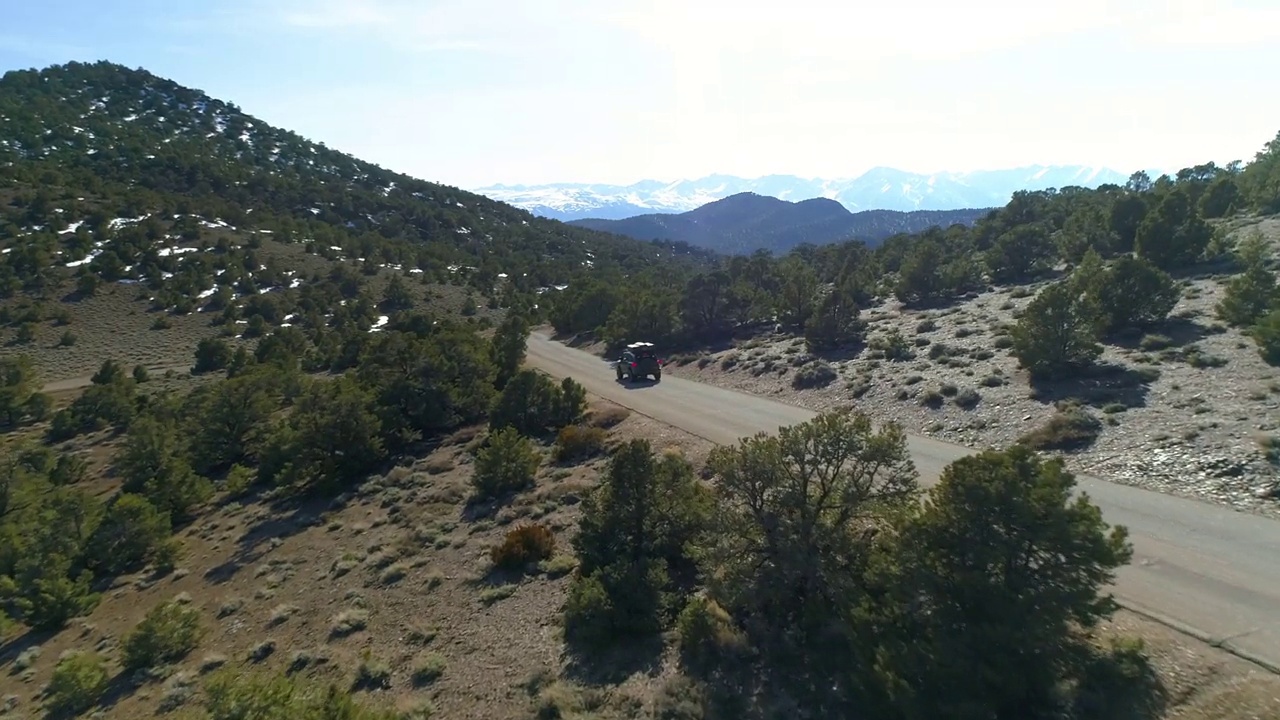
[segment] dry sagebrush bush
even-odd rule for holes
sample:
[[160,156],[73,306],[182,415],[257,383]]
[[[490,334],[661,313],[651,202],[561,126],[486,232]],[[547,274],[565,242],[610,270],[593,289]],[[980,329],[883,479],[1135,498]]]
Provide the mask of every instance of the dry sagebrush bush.
[[631,411],[624,407],[613,405],[601,405],[592,408],[589,414],[590,424],[595,427],[607,429],[616,426],[628,418]]
[[554,553],[556,545],[553,532],[546,526],[540,523],[531,523],[518,526],[507,533],[502,543],[491,549],[490,556],[494,565],[500,569],[514,570],[523,568],[528,565],[551,557]]
[[602,428],[579,425],[570,425],[561,429],[557,436],[554,453],[556,461],[563,462],[583,458],[591,457],[603,451],[606,437],[606,433]]

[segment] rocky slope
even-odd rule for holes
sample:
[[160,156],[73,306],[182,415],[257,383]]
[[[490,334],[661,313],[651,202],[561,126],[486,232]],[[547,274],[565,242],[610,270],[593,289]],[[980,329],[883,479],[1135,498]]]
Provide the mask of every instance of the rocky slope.
[[[823,389],[795,390],[796,367],[811,361],[798,338],[761,338],[709,356],[682,356],[674,373],[740,390],[787,397],[814,410],[852,404],[870,409],[877,417],[902,423],[907,430],[974,447],[1005,446],[1050,421],[1058,412],[1054,402],[1082,398],[1087,412],[1098,421],[1096,442],[1066,454],[1071,467],[1098,477],[1280,517],[1280,466],[1265,456],[1280,436],[1280,369],[1264,364],[1252,340],[1214,320],[1214,311],[1225,277],[1185,279],[1183,296],[1166,325],[1127,346],[1108,346],[1102,361],[1121,369],[1109,377],[1031,388],[1009,352],[1007,330],[1038,288],[1004,289],[979,294],[964,303],[943,311],[911,311],[890,300],[865,311],[870,347],[853,358],[830,361],[838,377]],[[895,361],[878,356],[877,342],[896,330],[907,340],[914,357]],[[1239,230],[1257,227],[1280,249],[1280,217],[1245,223]]]

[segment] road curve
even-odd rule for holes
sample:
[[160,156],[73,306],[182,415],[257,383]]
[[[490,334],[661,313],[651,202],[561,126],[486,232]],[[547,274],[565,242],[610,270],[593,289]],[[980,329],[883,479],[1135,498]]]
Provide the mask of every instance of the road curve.
[[[1128,527],[1134,549],[1133,561],[1117,573],[1115,595],[1127,606],[1280,673],[1280,522],[1201,502],[1111,483],[1079,474],[1078,485],[1102,509],[1107,522]],[[594,394],[718,444],[731,444],[743,437],[810,420],[816,413],[793,405],[667,375],[660,383],[619,384],[608,361],[551,340],[544,332],[534,332],[528,340],[527,363],[556,377],[571,376]],[[909,434],[909,445],[923,485],[933,485],[944,466],[975,451],[969,448]]]

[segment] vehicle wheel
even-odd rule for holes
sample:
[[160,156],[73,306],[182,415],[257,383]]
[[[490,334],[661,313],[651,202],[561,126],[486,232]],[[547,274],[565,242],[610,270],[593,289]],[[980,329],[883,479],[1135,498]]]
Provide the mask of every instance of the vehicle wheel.
[[661,372],[659,371],[660,372],[655,372],[653,377],[654,377],[655,382],[660,382],[661,378]]

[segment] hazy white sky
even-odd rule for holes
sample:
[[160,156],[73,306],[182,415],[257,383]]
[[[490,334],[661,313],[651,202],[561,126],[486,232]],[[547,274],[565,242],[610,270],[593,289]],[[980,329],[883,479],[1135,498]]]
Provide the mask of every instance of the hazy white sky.
[[1121,171],[1152,167],[1172,170],[1206,161],[1249,160],[1280,128],[1275,69],[1280,66],[1280,0],[899,0],[429,0],[229,0],[201,4],[143,0],[26,2],[0,29],[0,68],[40,66],[72,59],[107,59],[148,69],[232,102],[263,119],[395,170],[458,186],[568,181],[629,183],[643,178],[674,179],[717,173],[848,177],[880,164],[915,171],[967,170],[1041,163],[1105,165]]

